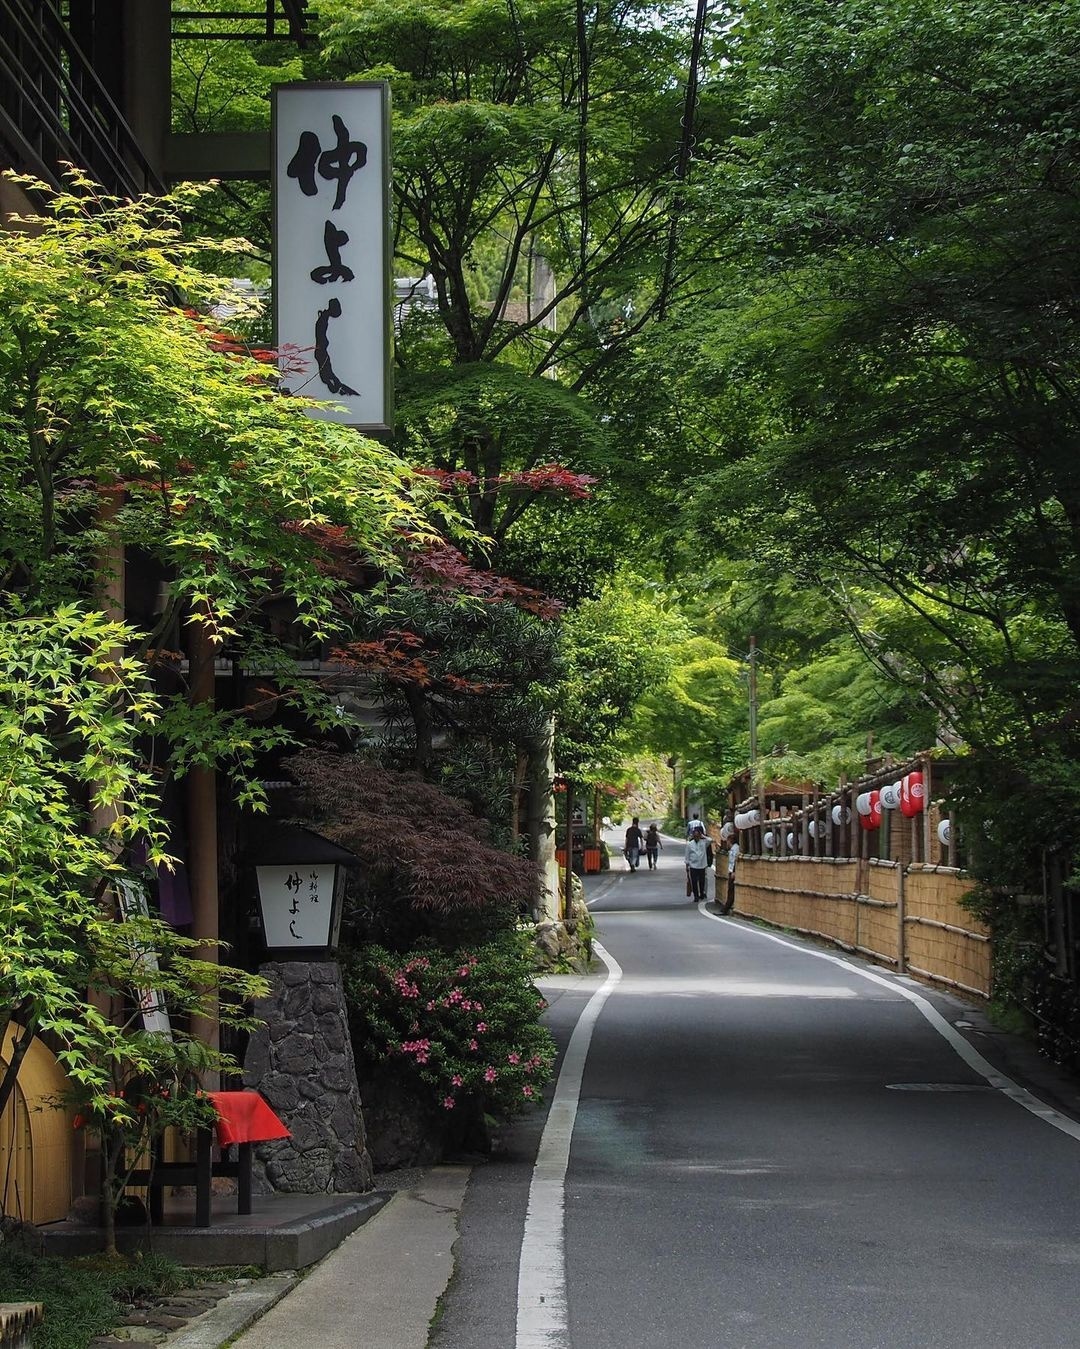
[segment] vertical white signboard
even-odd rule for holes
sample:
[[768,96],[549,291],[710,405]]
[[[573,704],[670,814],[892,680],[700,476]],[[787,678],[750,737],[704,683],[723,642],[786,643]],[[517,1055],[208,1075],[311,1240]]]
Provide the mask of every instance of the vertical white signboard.
[[339,405],[315,414],[373,433],[388,432],[391,417],[390,383],[391,303],[389,289],[389,94],[386,82],[282,84],[273,88],[273,196],[275,340],[285,389]]

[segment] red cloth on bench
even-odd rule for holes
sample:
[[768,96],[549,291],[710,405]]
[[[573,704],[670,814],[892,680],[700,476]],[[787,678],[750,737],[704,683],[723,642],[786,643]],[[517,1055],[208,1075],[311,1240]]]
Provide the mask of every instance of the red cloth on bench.
[[226,1147],[235,1143],[261,1142],[290,1137],[288,1129],[256,1090],[246,1091],[220,1091],[207,1093],[218,1113],[217,1138],[219,1146]]

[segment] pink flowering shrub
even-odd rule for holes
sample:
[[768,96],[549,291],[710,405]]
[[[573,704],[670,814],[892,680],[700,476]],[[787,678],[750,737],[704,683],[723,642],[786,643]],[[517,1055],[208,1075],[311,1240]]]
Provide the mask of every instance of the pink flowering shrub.
[[488,942],[448,954],[432,946],[399,955],[379,946],[367,946],[350,954],[343,967],[354,1051],[361,1080],[370,1072],[387,1072],[402,1079],[429,1108],[446,1113],[464,1110],[505,1120],[539,1097],[550,1076],[556,1050],[551,1036],[539,1019],[545,1005],[532,982],[528,950],[517,933],[507,933]]

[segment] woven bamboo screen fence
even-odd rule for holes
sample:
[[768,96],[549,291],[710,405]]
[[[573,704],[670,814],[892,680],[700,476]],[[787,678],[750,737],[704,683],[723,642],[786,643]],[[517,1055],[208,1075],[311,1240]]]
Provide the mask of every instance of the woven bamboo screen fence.
[[739,859],[736,877],[736,912],[827,941],[905,973],[987,999],[991,992],[991,953],[989,931],[961,906],[960,900],[971,887],[971,881],[957,869],[927,864],[875,859],[781,858],[760,856]]

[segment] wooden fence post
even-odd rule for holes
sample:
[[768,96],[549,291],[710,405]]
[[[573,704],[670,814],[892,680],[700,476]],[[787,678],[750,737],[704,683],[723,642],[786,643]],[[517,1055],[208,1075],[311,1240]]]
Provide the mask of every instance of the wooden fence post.
[[902,860],[897,858],[897,974],[903,974],[906,970],[905,904],[905,889],[906,869]]

